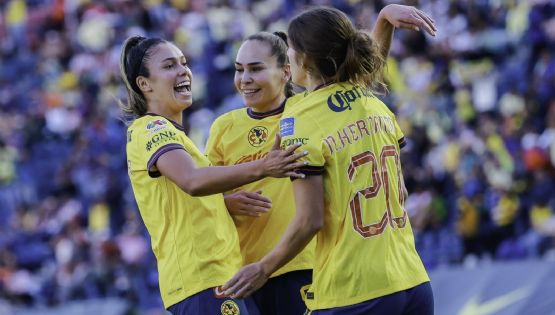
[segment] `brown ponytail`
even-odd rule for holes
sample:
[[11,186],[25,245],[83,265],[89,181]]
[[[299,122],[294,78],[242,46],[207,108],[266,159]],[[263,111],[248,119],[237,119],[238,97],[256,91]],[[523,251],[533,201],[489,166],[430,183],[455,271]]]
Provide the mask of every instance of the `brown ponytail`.
[[383,69],[385,65],[385,61],[381,54],[379,45],[373,40],[369,34],[360,31],[356,31],[355,35],[350,39],[347,48],[344,62],[339,66],[336,77],[336,81],[341,82],[348,81],[353,84],[367,87],[373,89],[386,87],[383,81]]
[[290,23],[288,29],[289,39],[293,48],[304,56],[303,66],[313,76],[321,76],[325,82],[346,82],[371,89],[381,88],[385,86],[383,82],[383,70],[385,62],[380,53],[378,44],[367,34],[356,29],[345,13],[336,9],[327,7],[317,7],[306,11],[295,17]]

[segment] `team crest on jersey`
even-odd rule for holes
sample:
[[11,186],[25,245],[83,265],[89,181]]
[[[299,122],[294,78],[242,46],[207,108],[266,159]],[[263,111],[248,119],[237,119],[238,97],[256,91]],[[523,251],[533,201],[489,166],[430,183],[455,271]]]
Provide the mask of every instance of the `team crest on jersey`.
[[251,129],[248,134],[248,140],[251,145],[255,147],[259,147],[260,146],[266,142],[268,138],[268,129],[262,126],[256,126]]
[[159,120],[154,120],[149,122],[146,127],[149,132],[149,134],[151,134],[166,128],[167,126],[167,121],[157,119]]
[[328,107],[335,112],[342,112],[346,110],[351,110],[351,103],[352,103],[363,96],[368,96],[369,94],[367,91],[356,86],[352,89],[347,91],[343,90],[336,91],[335,94],[330,95],[327,100]]
[[294,135],[295,123],[295,118],[291,117],[287,117],[280,120],[280,134],[282,137]]
[[221,314],[224,315],[240,315],[240,311],[239,307],[235,301],[231,300],[227,300],[223,302],[221,306]]

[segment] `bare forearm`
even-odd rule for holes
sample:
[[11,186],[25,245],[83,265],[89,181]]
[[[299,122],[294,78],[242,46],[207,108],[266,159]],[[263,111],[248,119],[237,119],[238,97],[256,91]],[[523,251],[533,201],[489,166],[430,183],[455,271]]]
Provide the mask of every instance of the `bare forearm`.
[[425,13],[415,7],[395,4],[390,4],[383,8],[380,12],[371,34],[372,38],[380,45],[380,51],[383,58],[386,59],[389,53],[390,48],[395,28],[402,28],[417,31],[422,30],[430,35],[435,36],[437,30],[435,26],[435,22]]
[[295,195],[296,214],[286,230],[279,244],[268,254],[261,260],[262,269],[266,272],[268,276],[295,257],[310,241],[319,230],[323,227],[324,219],[324,203],[323,180],[322,176],[312,176],[304,180],[295,181],[293,184]]
[[258,262],[247,265],[242,268],[223,286],[226,294],[239,298],[245,297],[264,285],[268,279],[273,273],[303,250],[303,249],[323,226],[324,219],[324,202],[323,179],[321,175],[307,177],[305,180],[295,181],[293,184],[295,194],[296,214],[282,237],[280,242],[274,249]]
[[291,260],[305,248],[315,235],[322,227],[322,223],[312,220],[295,217],[288,227],[281,240],[275,248],[263,258],[260,262],[265,273],[269,276]]
[[193,196],[200,196],[224,192],[255,181],[267,176],[276,177],[289,177],[300,178],[303,174],[297,174],[294,170],[304,165],[304,162],[296,162],[299,158],[306,156],[307,152],[295,153],[294,152],[298,145],[291,146],[284,150],[279,150],[279,135],[275,144],[265,158],[237,165],[227,166],[203,167],[198,167],[190,155],[184,150],[171,150],[161,155],[156,162],[156,166],[162,175],[168,178],[184,191]]
[[380,52],[383,58],[386,59],[389,53],[394,32],[395,28],[385,17],[384,11],[382,10],[379,15],[371,33],[372,38],[377,42],[380,48]]
[[216,166],[200,168],[196,169],[182,178],[187,178],[187,182],[183,184],[181,188],[190,194],[196,196],[201,196],[224,192],[258,180],[265,176],[258,161],[255,161],[232,166]]

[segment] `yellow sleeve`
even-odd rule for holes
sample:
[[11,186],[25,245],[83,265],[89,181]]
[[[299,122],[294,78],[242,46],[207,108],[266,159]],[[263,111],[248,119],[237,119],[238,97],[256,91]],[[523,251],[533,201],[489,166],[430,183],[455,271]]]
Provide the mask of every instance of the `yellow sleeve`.
[[393,124],[394,122],[395,131],[395,135],[398,142],[400,148],[403,148],[406,144],[406,140],[404,134],[401,129],[395,117],[396,116],[392,116]]
[[324,149],[322,145],[322,141],[323,137],[319,129],[315,130],[316,123],[307,115],[300,114],[292,116],[288,116],[284,115],[280,122],[280,134],[282,138],[282,146],[287,147],[299,143],[303,145],[296,151],[309,151],[309,155],[305,158],[309,163],[308,165],[298,169],[298,172],[307,175],[320,175],[324,172],[325,156]]
[[181,139],[183,131],[178,129],[169,121],[162,117],[152,117],[152,119],[147,120],[145,124],[137,127],[133,132],[134,140],[138,142],[135,147],[138,151],[138,155],[145,157],[146,165],[144,165],[148,171],[149,176],[154,178],[161,176],[160,172],[156,169],[156,163],[159,157],[165,153],[177,149],[181,149],[185,150]]
[[209,136],[207,141],[206,148],[205,152],[208,159],[212,165],[220,166],[225,165],[224,154],[224,149],[222,146],[222,142],[221,140],[227,128],[228,123],[227,114],[225,114],[217,118],[214,122],[211,127]]

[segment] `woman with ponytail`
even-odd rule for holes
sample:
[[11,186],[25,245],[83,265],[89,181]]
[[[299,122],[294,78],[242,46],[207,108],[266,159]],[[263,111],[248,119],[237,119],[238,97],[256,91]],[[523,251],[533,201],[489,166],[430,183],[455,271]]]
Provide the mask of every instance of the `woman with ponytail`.
[[[305,303],[313,314],[433,314],[433,298],[428,276],[416,251],[410,223],[403,207],[406,194],[400,166],[399,150],[404,143],[403,135],[391,111],[373,95],[373,89],[383,86],[382,72],[395,27],[423,30],[434,36],[435,28],[432,20],[420,10],[410,7],[391,5],[383,9],[371,35],[355,29],[347,16],[339,10],[323,7],[314,8],[300,14],[289,23],[288,34],[290,70],[294,84],[306,87],[307,91],[292,102],[287,101],[280,120],[280,131],[284,144],[301,143],[303,148],[310,152],[307,164],[296,171],[307,176],[292,182],[296,211],[275,247],[257,261],[243,267],[224,287],[226,294],[237,297],[248,296],[262,286],[270,276],[288,264],[317,235],[313,266],[313,282],[303,290]],[[254,93],[257,89],[249,88],[246,93]]]
[[191,86],[193,77],[182,52],[173,44],[161,39],[134,36],[128,39],[123,45],[120,68],[128,93],[128,103],[122,105],[123,112],[135,118],[128,129],[126,146],[129,177],[140,212],[151,238],[152,248],[157,259],[161,296],[165,307],[173,314],[221,314],[249,314],[243,300],[225,296],[220,287],[242,266],[242,261],[236,229],[226,207],[221,193],[266,177],[304,177],[294,171],[304,163],[295,161],[306,154],[294,152],[298,145],[281,151],[279,135],[270,151],[264,158],[232,166],[213,166],[185,134],[182,125],[182,114],[192,103]]
[[[279,133],[279,120],[286,104],[291,104],[297,97],[293,96],[287,53],[286,37],[284,33],[259,32],[248,37],[239,48],[235,62],[235,73],[234,84],[246,107],[228,112],[217,119],[212,126],[206,149],[207,158],[215,165],[233,165],[263,158],[271,148],[272,144],[269,140]],[[266,254],[276,245],[295,213],[293,190],[289,179],[266,179],[249,184],[228,192],[225,197],[226,205],[236,225],[244,264],[256,262]],[[300,294],[301,287],[311,283],[315,243],[313,242],[293,259],[271,275],[268,283],[254,293],[251,300],[247,301],[247,307],[250,311],[257,310],[263,315],[302,314],[306,308]]]

